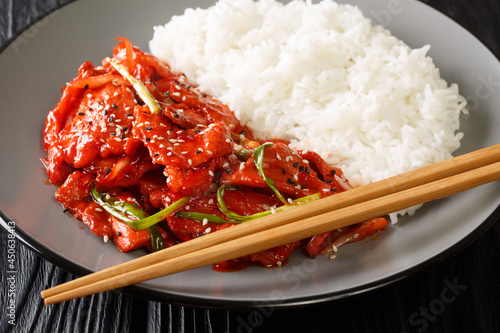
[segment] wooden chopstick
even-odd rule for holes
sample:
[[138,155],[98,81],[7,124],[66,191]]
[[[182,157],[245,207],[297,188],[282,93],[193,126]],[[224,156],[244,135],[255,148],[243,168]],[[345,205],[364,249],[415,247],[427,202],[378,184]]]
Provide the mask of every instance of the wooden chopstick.
[[50,304],[107,290],[122,287],[157,277],[245,255],[292,241],[306,238],[319,233],[349,225],[459,192],[499,179],[500,144],[491,147],[444,161],[407,173],[306,204],[287,211],[216,232],[93,274],[69,282],[41,292],[46,304]]

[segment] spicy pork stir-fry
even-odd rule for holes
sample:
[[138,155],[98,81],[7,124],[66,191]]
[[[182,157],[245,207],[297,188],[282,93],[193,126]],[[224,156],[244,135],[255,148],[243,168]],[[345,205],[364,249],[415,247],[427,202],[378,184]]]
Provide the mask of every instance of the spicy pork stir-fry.
[[[120,38],[111,58],[106,58],[98,68],[88,61],[80,66],[78,77],[64,86],[61,100],[49,114],[45,125],[43,141],[47,156],[43,159],[50,183],[60,185],[55,196],[65,209],[90,228],[95,235],[114,242],[121,251],[125,252],[144,247],[154,251],[269,214],[349,189],[339,169],[327,164],[318,154],[310,151],[293,151],[283,139],[256,140],[249,129],[242,126],[227,106],[200,91],[181,73],[173,73],[168,66],[153,56],[142,52],[125,39]],[[223,263],[217,266],[229,269],[237,265],[254,262],[267,266],[281,266],[293,251],[307,243],[306,250],[311,256],[334,251],[343,244],[360,240],[385,228],[388,223],[383,217],[346,228],[329,232]]]

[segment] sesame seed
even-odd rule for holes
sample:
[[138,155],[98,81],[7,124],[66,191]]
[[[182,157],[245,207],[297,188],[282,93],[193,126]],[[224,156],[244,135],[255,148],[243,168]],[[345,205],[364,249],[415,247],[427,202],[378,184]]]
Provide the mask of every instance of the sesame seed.
[[296,167],[294,168],[298,167],[299,163],[298,162],[294,162],[296,163],[293,163],[293,167]]
[[330,256],[329,259],[332,260],[336,259],[337,257],[338,256],[334,254]]
[[353,239],[354,237],[355,239],[359,237],[359,234],[357,233],[353,235]]
[[104,211],[100,208],[95,208],[95,210],[99,212],[103,212]]
[[104,242],[107,243],[109,239],[109,238],[106,234],[103,238]]
[[203,224],[204,226],[208,223],[208,219],[204,218],[202,222],[202,226]]
[[192,160],[190,159],[188,159],[188,163],[191,167],[192,164]]
[[211,228],[210,227],[206,229],[205,232],[206,233],[210,233],[211,232]]

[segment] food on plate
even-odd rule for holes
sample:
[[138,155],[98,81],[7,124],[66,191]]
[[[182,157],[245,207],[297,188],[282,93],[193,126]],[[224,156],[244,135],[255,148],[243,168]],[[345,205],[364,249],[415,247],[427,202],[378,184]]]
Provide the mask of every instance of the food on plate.
[[[167,64],[133,46],[129,40],[120,37],[111,58],[105,58],[99,67],[87,61],[80,66],[77,77],[64,86],[61,100],[48,115],[43,134],[43,142],[47,155],[43,160],[49,181],[60,186],[54,195],[64,208],[106,241],[111,239],[121,251],[125,252],[144,247],[154,251],[269,214],[273,214],[306,202],[347,190],[349,186],[340,169],[327,163],[314,151],[292,149],[286,140],[275,138],[255,138],[250,129],[242,125],[228,107],[201,90],[182,73],[173,71]],[[385,228],[389,224],[385,218],[378,218],[349,227],[319,235],[304,241],[310,256],[335,252],[342,244],[361,240]],[[218,270],[230,270],[248,263],[259,263],[265,266],[281,266],[303,242],[298,241],[215,265]]]
[[[314,4],[310,1],[292,1],[285,5],[273,0],[222,0],[207,9],[187,9],[183,15],[174,17],[164,26],[157,26],[150,44],[151,53],[169,63],[173,70],[182,71],[203,90],[225,103],[233,110],[242,124],[250,128],[257,137],[266,138],[276,137],[290,140],[292,149],[315,151],[330,164],[339,166],[352,187],[373,182],[449,158],[460,145],[459,118],[465,111],[465,98],[459,94],[457,84],[448,85],[441,77],[431,58],[427,56],[430,46],[412,49],[381,26],[375,25],[356,7],[325,0]],[[395,223],[398,214],[394,213],[390,217]]]

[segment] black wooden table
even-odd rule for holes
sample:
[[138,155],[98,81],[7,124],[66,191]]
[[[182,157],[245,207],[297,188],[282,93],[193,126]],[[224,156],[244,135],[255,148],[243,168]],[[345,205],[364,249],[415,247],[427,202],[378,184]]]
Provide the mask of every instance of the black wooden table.
[[[151,301],[115,292],[108,292],[51,306],[44,306],[39,293],[46,288],[74,278],[73,274],[68,273],[37,255],[19,241],[15,243],[16,274],[15,309],[9,309],[9,284],[12,280],[9,274],[8,247],[9,234],[0,227],[0,331],[39,332],[226,332],[423,332],[500,332],[500,221],[498,220],[485,232],[480,234],[459,252],[436,261],[426,268],[403,280],[369,292],[343,299],[299,308],[285,309],[271,309],[264,313],[257,310],[230,310],[195,308]],[[428,4],[449,16],[474,34],[498,56],[500,52],[500,0],[423,0]],[[42,17],[69,1],[65,0],[0,0],[0,45],[4,45],[11,38]],[[15,314],[15,325],[10,325],[11,313]]]

